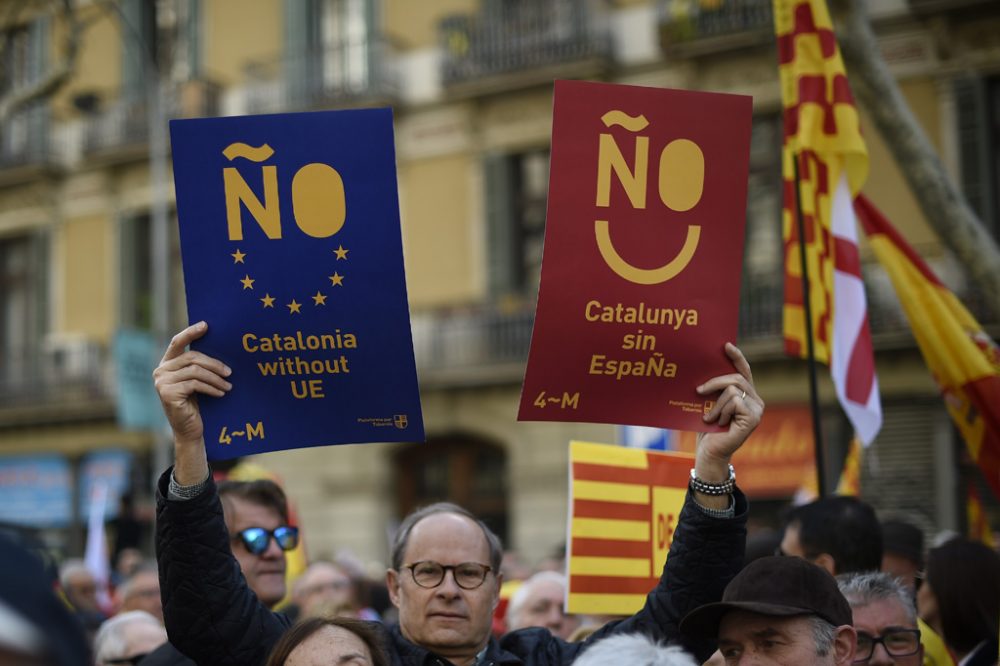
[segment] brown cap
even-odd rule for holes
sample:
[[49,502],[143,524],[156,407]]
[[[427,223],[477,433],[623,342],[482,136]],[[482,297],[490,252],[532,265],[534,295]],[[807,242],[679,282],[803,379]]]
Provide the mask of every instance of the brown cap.
[[727,585],[721,602],[706,604],[688,613],[680,623],[681,632],[692,637],[716,639],[722,617],[731,610],[740,610],[772,616],[816,615],[836,626],[852,625],[852,610],[840,591],[833,576],[818,566],[796,557],[771,556],[758,559],[748,565]]

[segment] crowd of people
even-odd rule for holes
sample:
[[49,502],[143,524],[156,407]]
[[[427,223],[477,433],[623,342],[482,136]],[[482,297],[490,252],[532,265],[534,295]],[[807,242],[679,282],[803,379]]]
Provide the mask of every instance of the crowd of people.
[[[385,580],[376,585],[335,561],[316,560],[288,586],[286,554],[299,543],[299,528],[291,523],[285,493],[268,480],[215,482],[207,462],[197,395],[222,396],[231,389],[231,371],[221,362],[188,348],[208,327],[200,322],[173,338],[154,377],[174,439],[174,464],[157,481],[156,561],[136,563],[119,576],[112,613],[98,602],[96,582],[80,561],[63,564],[56,596],[41,563],[9,539],[0,535],[0,656],[0,664],[98,665],[183,664],[295,666],[459,666],[632,664],[639,666],[744,665],[996,665],[1000,623],[1000,553],[957,535],[925,550],[922,530],[898,519],[880,522],[873,507],[854,497],[826,497],[788,511],[782,531],[746,537],[749,503],[736,484],[731,459],[763,417],[764,404],[755,389],[749,364],[736,347],[725,346],[734,372],[707,381],[698,391],[718,398],[705,420],[723,428],[699,437],[690,486],[660,578],[641,609],[630,617],[573,616],[564,607],[568,582],[560,571],[519,571],[490,527],[460,506],[439,502],[405,516],[391,543]],[[514,593],[502,600],[505,578],[523,578]]]

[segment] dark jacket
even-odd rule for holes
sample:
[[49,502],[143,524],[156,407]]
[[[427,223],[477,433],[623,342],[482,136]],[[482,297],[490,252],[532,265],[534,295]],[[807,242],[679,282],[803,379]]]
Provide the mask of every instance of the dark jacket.
[[139,666],[196,666],[195,662],[182,653],[169,642],[164,644],[146,656],[143,660],[139,662]]
[[[216,486],[210,481],[203,494],[186,501],[165,500],[170,470],[160,478],[157,489],[156,546],[166,627],[172,643],[198,663],[215,666],[250,666],[263,664],[270,651],[290,622],[285,615],[267,610],[250,591],[232,555]],[[714,643],[684,640],[677,629],[681,618],[695,607],[721,599],[723,588],[742,567],[747,505],[744,495],[736,491],[736,519],[711,518],[699,509],[689,495],[680,516],[659,584],[648,596],[645,606],[636,615],[604,627],[584,643],[567,643],[540,628],[523,629],[506,635],[499,643],[491,638],[485,660],[491,665],[566,666],[593,642],[613,633],[641,632],[663,642],[680,643],[703,662],[714,650]],[[405,640],[397,627],[390,627],[386,638],[393,666],[445,666],[451,662]]]

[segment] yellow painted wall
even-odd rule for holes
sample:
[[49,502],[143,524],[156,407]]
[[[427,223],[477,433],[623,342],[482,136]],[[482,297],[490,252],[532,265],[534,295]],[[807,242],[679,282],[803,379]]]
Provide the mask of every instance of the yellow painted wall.
[[[283,27],[282,0],[211,0],[202,4],[203,71],[207,77],[214,82],[226,85],[242,82],[244,78],[244,68],[249,61],[273,63],[282,55]],[[280,67],[275,71],[280,73]]]
[[438,22],[444,17],[451,14],[470,14],[478,11],[479,3],[475,0],[384,0],[382,7],[382,16],[385,32],[391,43],[406,49],[428,48],[438,43]]
[[[871,169],[864,191],[902,233],[911,244],[921,250],[938,243],[937,238],[924,217],[899,167],[886,144],[876,130],[871,118],[865,115],[862,121],[870,157]],[[941,127],[940,102],[933,82],[925,79],[906,83],[901,86],[914,114],[939,154],[941,149],[940,134]]]
[[[121,70],[122,40],[121,33],[113,12],[100,11],[92,5],[79,11],[81,23],[85,26],[82,32],[75,72],[71,80],[53,99],[53,107],[58,118],[79,113],[72,107],[72,97],[83,92],[94,92],[99,94],[103,103],[116,99],[121,83]],[[50,58],[53,63],[61,59],[67,27],[60,21],[55,24],[51,41],[52,52]]]
[[106,217],[101,216],[92,216],[68,220],[61,230],[63,234],[64,261],[62,277],[63,319],[66,331],[84,334],[105,342],[109,341],[114,321],[113,305],[109,288],[108,272],[111,268],[111,245]]
[[470,219],[471,172],[475,165],[467,155],[453,155],[401,165],[399,171],[402,195],[403,236],[409,299],[413,307],[428,307],[473,300],[480,296],[477,288],[473,263],[482,253],[476,253],[475,226]]

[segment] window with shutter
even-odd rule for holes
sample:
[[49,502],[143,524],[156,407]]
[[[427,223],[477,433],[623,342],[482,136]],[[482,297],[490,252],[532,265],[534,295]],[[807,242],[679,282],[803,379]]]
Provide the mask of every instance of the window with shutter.
[[486,189],[488,240],[487,252],[489,268],[490,293],[495,297],[531,295],[537,293],[540,276],[548,184],[549,148],[541,148],[518,153],[487,156],[484,162]]
[[995,236],[1000,236],[1000,223],[997,218],[998,186],[997,142],[1000,138],[1000,128],[998,118],[1000,114],[1000,80],[989,81],[976,77],[964,77],[954,81],[954,88],[961,188],[973,209]]
[[33,363],[37,362],[37,353],[46,328],[48,269],[48,234],[43,232],[0,239],[0,383],[5,388],[15,387],[28,381],[34,376]]
[[145,95],[146,68],[151,63],[156,63],[158,48],[156,12],[156,3],[145,0],[122,0],[120,7],[122,25],[121,29],[122,51],[122,98],[130,101],[143,100]]

